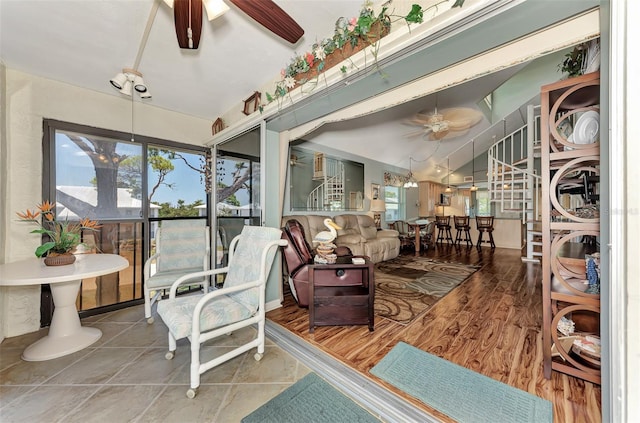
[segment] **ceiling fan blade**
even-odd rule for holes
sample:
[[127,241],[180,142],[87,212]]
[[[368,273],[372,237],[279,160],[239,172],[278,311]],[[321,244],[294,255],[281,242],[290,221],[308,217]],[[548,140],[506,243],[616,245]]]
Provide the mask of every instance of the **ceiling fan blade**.
[[271,0],[228,0],[257,22],[278,36],[293,44],[297,42],[305,32],[297,23],[297,22]]
[[426,131],[423,129],[417,129],[419,130],[412,131],[405,134],[404,135],[405,137],[410,138],[414,138],[416,137],[426,135],[424,134],[431,132],[429,131],[424,132]]
[[198,49],[202,27],[202,17],[203,11],[202,0],[174,0],[173,8],[174,12],[174,18],[176,34],[180,48],[187,49]]
[[456,131],[466,130],[479,123],[483,116],[482,112],[471,108],[453,108],[442,110],[442,112],[445,120],[449,122],[449,129]]
[[450,137],[446,137],[452,132],[449,130],[442,130],[444,131],[435,132],[431,132],[431,133],[428,138],[431,141],[438,141],[449,138]]

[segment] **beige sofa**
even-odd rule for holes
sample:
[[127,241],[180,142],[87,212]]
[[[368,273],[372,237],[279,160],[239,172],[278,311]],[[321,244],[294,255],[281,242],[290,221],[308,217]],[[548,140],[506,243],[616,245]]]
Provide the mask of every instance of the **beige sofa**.
[[[398,232],[394,230],[377,230],[372,217],[365,215],[346,214],[333,217],[334,222],[343,229],[337,231],[339,235],[334,242],[337,246],[347,246],[354,255],[366,255],[375,263],[392,259],[398,256],[400,251],[400,241]],[[285,224],[287,220],[292,219],[298,220],[304,228],[306,240],[312,248],[316,246],[312,242],[317,233],[328,230],[324,224],[324,219],[332,216],[314,215],[289,215],[282,218],[281,227]]]

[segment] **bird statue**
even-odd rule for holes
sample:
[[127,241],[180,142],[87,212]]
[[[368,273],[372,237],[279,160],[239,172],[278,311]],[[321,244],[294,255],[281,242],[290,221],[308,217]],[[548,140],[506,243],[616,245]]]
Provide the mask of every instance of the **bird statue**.
[[334,253],[336,245],[332,243],[337,236],[337,230],[343,229],[332,220],[328,218],[324,220],[324,225],[330,230],[317,233],[313,240],[314,243],[318,243],[320,244],[316,249],[316,255],[314,259],[315,263],[335,263],[337,257]]

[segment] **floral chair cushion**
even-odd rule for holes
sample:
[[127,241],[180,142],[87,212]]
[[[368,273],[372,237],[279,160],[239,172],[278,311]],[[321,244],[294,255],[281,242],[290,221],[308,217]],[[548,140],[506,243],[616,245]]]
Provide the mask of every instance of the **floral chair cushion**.
[[[229,265],[229,269],[224,284],[224,288],[237,286],[247,282],[257,281],[260,277],[261,265],[261,255],[263,251],[269,243],[280,239],[282,234],[281,230],[276,228],[245,226],[241,233],[241,237],[233,254]],[[259,288],[253,288],[249,290],[228,295],[241,303],[246,307],[253,312],[257,310],[259,302]],[[271,249],[268,254],[267,259],[266,277],[269,274],[277,249]]]
[[203,271],[208,250],[205,221],[203,220],[176,220],[174,221],[166,221],[158,231],[157,242],[157,247],[161,254],[157,261],[157,272],[160,273],[180,269],[187,269],[198,268]]
[[[164,300],[159,302],[157,310],[170,331],[177,340],[191,335],[194,309],[197,303],[203,297],[200,295],[193,295]],[[252,316],[254,313],[243,305],[228,296],[222,296],[212,300],[204,307],[200,316],[200,331],[203,332],[230,324],[235,322],[244,320]]]

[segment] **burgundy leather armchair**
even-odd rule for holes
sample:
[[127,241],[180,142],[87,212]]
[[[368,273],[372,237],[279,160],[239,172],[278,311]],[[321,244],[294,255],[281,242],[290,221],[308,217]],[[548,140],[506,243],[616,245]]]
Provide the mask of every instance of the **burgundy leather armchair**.
[[[288,240],[288,245],[282,249],[286,265],[286,269],[289,279],[289,284],[293,295],[300,307],[308,307],[309,303],[308,293],[309,291],[309,272],[308,266],[313,264],[313,260],[314,254],[312,249],[306,241],[303,227],[297,220],[291,219],[287,221],[282,229],[282,239]],[[322,280],[316,280],[316,286],[354,286],[362,284],[361,275],[347,269],[330,273],[330,277],[324,276]],[[339,256],[351,256],[351,251],[346,247],[338,247],[335,252]]]

